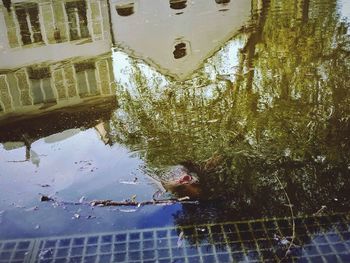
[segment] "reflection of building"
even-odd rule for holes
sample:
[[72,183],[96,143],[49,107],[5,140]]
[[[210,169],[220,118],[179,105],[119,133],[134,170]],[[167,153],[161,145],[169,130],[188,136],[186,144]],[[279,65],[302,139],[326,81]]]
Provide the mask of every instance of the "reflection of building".
[[33,65],[14,70],[9,70],[0,74],[0,119],[1,113],[31,113],[38,110],[42,111],[49,110],[81,103],[86,99],[96,96],[109,96],[114,95],[113,82],[113,77],[110,53],[106,55],[88,59],[72,59],[52,64],[41,64]]
[[29,64],[46,61],[60,61],[75,56],[92,56],[110,51],[110,35],[109,18],[107,1],[93,0],[57,0],[53,1],[37,0],[31,1],[12,1],[5,5],[0,3],[0,69],[5,69],[14,68]]
[[244,24],[249,18],[251,7],[251,1],[241,0],[232,1],[228,0],[188,1],[186,0],[154,0],[150,1],[142,0],[111,0],[111,17],[114,37],[117,45],[121,46],[127,52],[137,57],[141,57],[150,64],[157,67],[163,73],[174,76],[180,79],[184,79],[200,66],[204,59],[208,57],[220,48],[220,46],[234,35]]
[[111,43],[107,1],[94,0],[63,0],[51,1],[38,0],[34,1],[11,1],[3,1],[0,5],[0,119],[19,114],[37,114],[68,106],[76,105],[88,99],[114,95],[112,68],[110,54]]

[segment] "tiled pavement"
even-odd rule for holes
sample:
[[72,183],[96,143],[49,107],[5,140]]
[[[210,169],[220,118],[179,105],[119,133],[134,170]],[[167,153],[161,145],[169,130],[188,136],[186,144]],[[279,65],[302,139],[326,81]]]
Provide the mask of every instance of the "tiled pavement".
[[36,239],[0,241],[0,263],[17,262],[94,262],[98,263],[109,262],[186,262],[190,263],[195,262],[209,263],[218,262],[279,262],[282,258],[283,262],[350,262],[350,215],[344,214],[337,215],[330,216],[295,218],[295,237],[292,243],[291,237],[293,233],[292,222],[291,218],[218,223],[194,226],[184,226],[135,230],[122,232],[44,238]]

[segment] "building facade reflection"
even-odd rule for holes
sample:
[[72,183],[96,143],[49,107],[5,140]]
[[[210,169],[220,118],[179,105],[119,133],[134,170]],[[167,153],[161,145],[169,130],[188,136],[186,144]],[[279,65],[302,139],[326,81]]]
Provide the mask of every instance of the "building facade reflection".
[[89,0],[65,1],[61,0],[55,1],[47,1],[38,0],[34,1],[18,1],[6,5],[2,4],[0,10],[2,18],[0,21],[2,28],[6,29],[1,35],[1,41],[4,48],[22,48],[29,45],[39,46],[44,45],[50,45],[59,43],[72,42],[85,39],[91,42],[95,42],[101,40],[105,40],[109,41],[110,37],[109,31],[108,8],[106,1]]
[[0,6],[0,119],[4,119],[10,116],[26,114],[36,114],[82,103],[87,99],[114,96],[114,82],[111,58],[111,41],[107,2],[94,0],[62,1],[17,1],[13,3],[4,0]]
[[[255,1],[238,0],[233,2],[227,1],[204,1],[192,2],[184,0],[172,0],[166,1],[160,0],[148,1],[110,0],[112,29],[116,45],[130,55],[141,59],[162,73],[182,80],[188,79],[193,72],[201,67],[204,60],[214,54],[227,41],[236,35],[238,31],[250,21],[250,14],[257,5]],[[226,12],[220,12],[224,7]],[[211,23],[207,21],[216,21]]]
[[1,94],[0,99],[1,110],[3,115],[7,113],[23,113],[35,110],[45,110],[43,105],[51,104],[50,106],[54,108],[81,103],[86,98],[90,98],[96,96],[110,96],[114,95],[113,82],[113,77],[110,53],[108,53],[103,56],[83,60],[79,59],[73,59],[52,64],[46,65],[37,64],[22,68],[5,72],[0,75],[0,90]]

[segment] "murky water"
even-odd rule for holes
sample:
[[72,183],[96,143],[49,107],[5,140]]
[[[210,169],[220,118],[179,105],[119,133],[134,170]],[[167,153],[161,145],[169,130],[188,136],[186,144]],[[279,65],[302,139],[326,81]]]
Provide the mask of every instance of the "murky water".
[[[142,1],[21,1],[1,1],[0,11],[0,239],[96,232],[124,229],[253,218],[289,216],[291,203],[295,215],[311,215],[317,212],[329,214],[349,211],[350,191],[350,48],[349,27],[350,7],[347,1],[324,0],[248,1],[166,1],[162,0]],[[181,197],[187,195],[200,202],[194,204],[153,205],[138,207],[91,207],[83,202],[99,199],[148,201],[157,198]],[[180,164],[199,179],[193,187],[167,187],[164,183]],[[59,202],[40,202],[40,195],[50,196]]]

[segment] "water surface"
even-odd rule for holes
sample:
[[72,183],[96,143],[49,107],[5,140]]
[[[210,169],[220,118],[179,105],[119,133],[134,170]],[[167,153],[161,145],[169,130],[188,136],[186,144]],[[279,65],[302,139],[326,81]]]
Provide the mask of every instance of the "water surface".
[[[11,4],[4,0],[0,7],[0,239],[59,235],[206,222],[290,216],[290,204],[295,215],[312,215],[325,206],[321,213],[349,212],[350,186],[350,119],[349,6],[346,1],[325,0],[251,1],[137,1],[88,1],[18,2]],[[134,207],[91,207],[87,205],[72,205],[61,203],[100,199],[124,200],[134,198],[139,201],[151,200],[160,188],[160,181],[168,176],[170,168],[181,163],[197,173],[201,194],[198,204]],[[50,195],[60,202],[40,202],[40,194]],[[175,196],[176,192],[162,193],[163,198]]]

